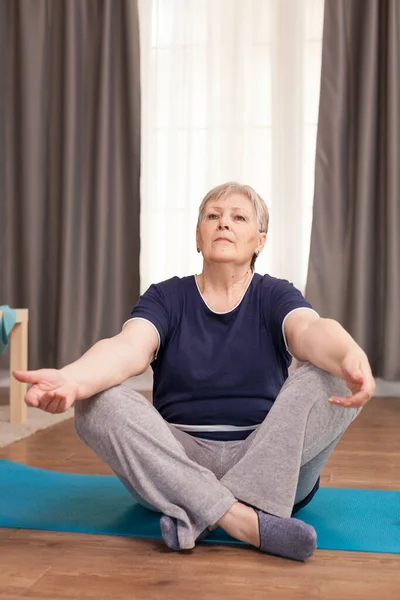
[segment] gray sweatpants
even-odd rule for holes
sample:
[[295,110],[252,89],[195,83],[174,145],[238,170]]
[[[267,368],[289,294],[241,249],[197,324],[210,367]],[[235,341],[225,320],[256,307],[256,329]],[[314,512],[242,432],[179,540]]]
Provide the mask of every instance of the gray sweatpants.
[[305,498],[313,488],[324,465],[342,435],[361,409],[343,407],[327,402],[330,395],[349,396],[350,392],[344,381],[307,362],[290,374],[263,423],[244,440],[226,442],[196,438],[167,423],[153,406],[141,395],[124,384],[111,388],[75,405],[75,424],[78,435],[103,461],[107,463],[137,501],[147,507],[176,518],[178,522],[178,536],[181,549],[190,549],[201,532],[208,526],[214,524],[239,500],[272,514],[283,517],[290,517],[294,504]]

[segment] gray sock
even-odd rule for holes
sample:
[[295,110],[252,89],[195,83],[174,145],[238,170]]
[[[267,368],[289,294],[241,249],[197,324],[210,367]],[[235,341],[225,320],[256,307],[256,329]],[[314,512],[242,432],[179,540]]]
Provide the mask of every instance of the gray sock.
[[175,519],[166,515],[163,515],[160,520],[160,525],[162,537],[166,545],[171,549],[176,551],[180,550],[178,535],[177,530],[177,523]]
[[293,518],[281,518],[264,512],[256,508],[255,510],[258,516],[260,539],[260,545],[259,549],[264,552],[300,561],[304,561],[312,555],[316,547],[316,533],[313,527],[300,520]]
[[[160,520],[160,526],[163,539],[167,546],[173,550],[178,551],[180,550],[178,535],[177,530],[177,522],[175,518],[163,515]],[[202,532],[196,540],[198,542],[205,538],[210,532],[207,528],[206,530]]]

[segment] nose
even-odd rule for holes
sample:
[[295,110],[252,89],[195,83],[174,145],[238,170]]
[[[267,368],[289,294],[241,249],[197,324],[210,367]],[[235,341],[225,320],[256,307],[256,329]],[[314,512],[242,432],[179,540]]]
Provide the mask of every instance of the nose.
[[224,230],[229,230],[229,224],[226,217],[223,215],[222,214],[219,220],[218,228],[219,230],[226,229]]

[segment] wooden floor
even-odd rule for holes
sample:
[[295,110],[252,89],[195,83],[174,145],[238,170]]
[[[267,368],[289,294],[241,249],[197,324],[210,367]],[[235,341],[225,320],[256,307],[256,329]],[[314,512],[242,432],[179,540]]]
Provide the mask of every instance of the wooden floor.
[[[199,545],[192,551],[181,553],[170,552],[161,541],[79,534],[0,529],[0,600],[22,598],[54,600],[81,599],[121,600],[130,599],[171,599],[287,600],[334,600],[367,599],[400,600],[400,555],[347,552],[319,551],[305,564],[266,555],[250,548],[221,545]],[[400,490],[400,399],[372,399],[346,433],[330,458],[322,474],[322,485]],[[77,438],[71,419],[0,450],[0,457],[43,468],[76,473],[110,473],[109,469]]]

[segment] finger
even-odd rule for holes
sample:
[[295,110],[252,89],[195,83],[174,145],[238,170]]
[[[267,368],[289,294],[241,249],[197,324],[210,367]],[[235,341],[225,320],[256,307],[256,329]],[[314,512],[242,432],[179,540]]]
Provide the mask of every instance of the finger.
[[54,397],[52,395],[46,394],[40,399],[40,402],[38,408],[45,411],[46,412],[52,412],[48,410],[48,409],[51,403],[54,401]]
[[359,381],[360,377],[362,374],[360,367],[361,363],[360,357],[353,355],[348,355],[343,362],[342,366],[343,374],[345,375],[344,379],[350,378],[353,380]]
[[25,402],[28,406],[33,407],[38,407],[39,405],[39,400],[33,396],[28,396],[28,394],[25,398]]
[[15,379],[20,382],[27,383],[32,383],[30,384],[36,383],[40,381],[40,376],[39,376],[37,371],[17,370],[13,370],[12,373]]
[[354,383],[359,384],[363,384],[365,380],[363,374],[359,371],[355,371],[351,373],[349,373],[349,376]]
[[67,400],[68,399],[64,398],[62,399],[61,399],[58,406],[57,413],[61,413],[66,411],[68,409]]
[[365,377],[361,370],[357,367],[353,370],[348,372],[348,378],[353,384],[358,385],[364,385],[365,381]]
[[374,383],[363,368],[363,379],[362,383],[357,391],[358,392],[353,391],[352,400],[356,400],[358,402],[359,398],[362,398],[364,403],[370,399],[373,395],[375,387]]
[[340,407],[343,409],[354,408],[358,408],[363,407],[366,403],[366,401],[360,402],[362,401],[359,401],[357,402],[348,403],[344,404],[340,403]]
[[63,410],[59,408],[62,407],[62,403],[66,400],[64,394],[61,395],[56,392],[51,392],[46,398],[46,402],[43,402],[40,407],[43,410],[50,413],[54,413],[63,412]]
[[345,397],[332,397],[328,399],[332,403],[340,405],[347,407],[354,406],[361,406],[366,403],[371,396],[364,390],[360,390],[359,392],[351,396]]
[[48,404],[47,411],[48,412],[55,414],[55,413],[59,412],[59,406],[63,399],[61,398],[57,398],[57,397],[54,399]]
[[365,390],[370,393],[371,397],[374,395],[376,387],[375,381],[371,371],[364,365],[361,365],[362,370],[364,374],[365,380]]
[[42,394],[42,392],[35,386],[34,386],[30,388],[25,396],[25,401],[28,406],[35,407],[39,406],[41,400]]
[[28,406],[36,407],[42,409],[47,406],[48,402],[52,400],[54,396],[53,397],[53,392],[43,392],[35,386],[28,391],[25,400]]
[[362,367],[362,364],[360,363],[353,372],[353,377],[358,380],[363,380],[364,378],[364,374],[361,367]]
[[67,411],[70,407],[69,403],[68,398],[64,397],[62,398],[61,398],[58,404],[57,410],[54,412],[58,413],[62,413]]

